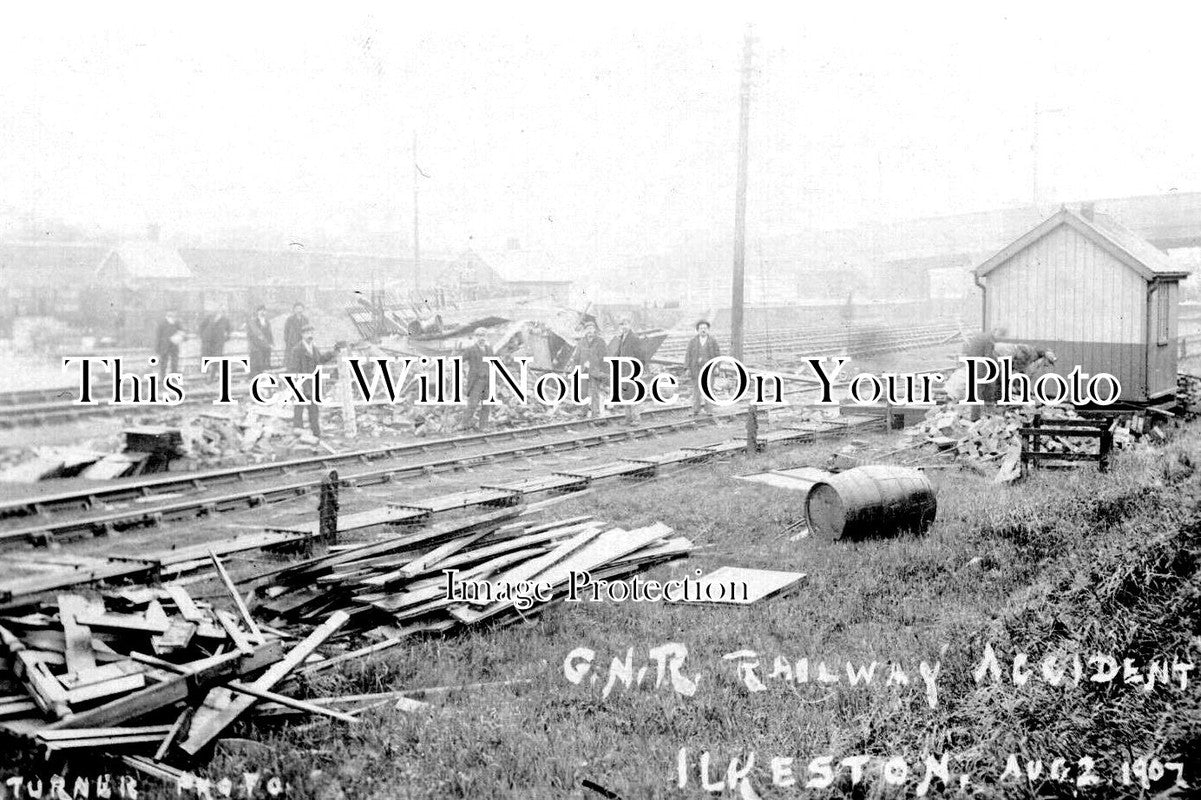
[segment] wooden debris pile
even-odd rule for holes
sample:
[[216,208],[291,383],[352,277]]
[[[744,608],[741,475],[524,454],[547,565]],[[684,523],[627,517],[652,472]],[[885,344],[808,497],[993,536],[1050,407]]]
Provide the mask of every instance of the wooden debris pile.
[[[236,614],[192,599],[183,587],[169,585],[162,588],[133,588],[92,596],[61,594],[54,602],[24,609],[25,614],[0,618],[0,648],[7,669],[0,677],[4,685],[0,699],[0,728],[54,754],[59,751],[152,754],[156,760],[195,757],[260,700],[353,722],[354,717],[275,693],[272,689],[305,663],[349,618],[336,612],[303,639],[286,645],[284,635],[259,627],[235,593]],[[227,587],[233,587],[218,560],[214,564]]]
[[[332,552],[249,579],[251,590],[244,598],[215,554],[210,561],[223,588],[220,605],[193,598],[182,584],[128,587],[97,593],[62,594],[11,608],[0,620],[0,730],[52,754],[122,756],[126,764],[167,779],[202,754],[239,720],[300,713],[355,723],[359,713],[387,701],[412,711],[425,705],[408,697],[423,690],[303,700],[280,693],[292,680],[397,645],[410,635],[461,630],[473,625],[512,623],[536,614],[563,594],[572,575],[587,572],[593,581],[622,579],[655,565],[686,556],[693,545],[660,523],[627,531],[584,516],[540,525],[521,519],[513,508],[399,534],[383,541],[333,548]],[[355,630],[378,638],[382,626],[389,638],[353,650],[348,635]],[[455,590],[448,596],[446,570],[455,570]],[[526,593],[535,584],[546,587],[541,593]]]
[[[556,598],[564,592],[572,573],[588,572],[593,580],[617,580],[689,553],[693,543],[661,524],[626,531],[586,516],[537,526],[515,518],[512,510],[437,525],[383,542],[352,547],[260,576],[254,583],[257,598],[256,615],[277,625],[316,621],[335,610],[347,612],[358,629],[386,624],[399,625],[403,633],[445,632],[487,621],[511,622],[540,612],[548,602],[527,602],[508,590],[542,584]],[[453,584],[445,572],[455,570]]]
[[232,463],[233,459],[245,463],[258,463],[274,458],[281,449],[289,449],[297,443],[298,433],[291,427],[291,410],[273,406],[254,406],[244,409],[218,410],[204,411],[179,420],[183,440],[182,455],[191,463],[200,466],[211,466]]
[[1201,416],[1201,377],[1187,374],[1178,374],[1177,379],[1177,396],[1178,404],[1187,419],[1191,419]]
[[[1062,406],[994,408],[983,411],[979,419],[973,420],[971,408],[949,405],[930,410],[923,421],[906,429],[903,435],[916,443],[931,445],[939,451],[953,454],[958,459],[977,469],[991,469],[999,460],[1001,464],[1000,481],[1007,482],[1015,478],[1020,460],[1022,444],[1019,429],[1033,425],[1036,415],[1041,418],[1041,424],[1050,428],[1058,420],[1078,420],[1082,417],[1069,407]],[[1084,453],[1096,448],[1095,440],[1065,437],[1050,436],[1041,438],[1040,445],[1045,453]],[[1142,418],[1137,417],[1117,427],[1114,434],[1114,448],[1128,447],[1134,440],[1136,430],[1141,432]]]

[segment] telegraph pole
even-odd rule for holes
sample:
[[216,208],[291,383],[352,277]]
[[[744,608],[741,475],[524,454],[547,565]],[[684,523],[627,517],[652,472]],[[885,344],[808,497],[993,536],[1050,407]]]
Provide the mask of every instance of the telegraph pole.
[[749,123],[753,40],[749,26],[745,36],[742,73],[740,107],[739,153],[736,196],[731,318],[732,322],[731,353],[734,358],[741,359],[743,354],[744,314],[745,234]]
[[413,174],[413,243],[414,265],[414,288],[419,294],[420,290],[420,267],[419,220],[419,188],[420,172],[417,162],[417,134],[414,130],[412,148]]

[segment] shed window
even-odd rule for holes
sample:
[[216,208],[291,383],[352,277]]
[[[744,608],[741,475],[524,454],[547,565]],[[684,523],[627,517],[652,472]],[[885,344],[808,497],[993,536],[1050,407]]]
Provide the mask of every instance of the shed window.
[[1167,288],[1162,286],[1156,290],[1157,314],[1157,344],[1162,346],[1169,344],[1170,326],[1170,293]]

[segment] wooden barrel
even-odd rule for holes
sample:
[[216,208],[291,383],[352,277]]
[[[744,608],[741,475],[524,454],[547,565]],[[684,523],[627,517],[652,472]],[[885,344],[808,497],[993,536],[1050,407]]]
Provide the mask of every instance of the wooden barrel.
[[805,500],[805,513],[811,535],[829,539],[886,536],[908,531],[924,533],[934,521],[937,505],[933,486],[922,472],[910,468],[882,465],[871,465],[846,470],[812,486]]

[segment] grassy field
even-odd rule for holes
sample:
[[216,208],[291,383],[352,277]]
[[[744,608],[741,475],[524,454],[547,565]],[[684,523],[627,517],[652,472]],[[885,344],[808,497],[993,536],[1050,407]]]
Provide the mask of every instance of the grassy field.
[[[1201,436],[1186,430],[1166,450],[1125,453],[1112,472],[1046,473],[1013,488],[997,487],[974,473],[952,469],[929,473],[939,487],[939,519],[927,536],[861,542],[791,541],[780,533],[800,515],[800,495],[731,477],[776,466],[821,462],[831,443],[696,467],[643,484],[627,484],[562,503],[555,516],[591,513],[629,528],[661,519],[702,547],[691,558],[651,573],[658,579],[728,565],[801,571],[809,576],[799,592],[743,608],[627,603],[559,604],[531,623],[457,638],[425,640],[363,661],[308,686],[313,696],[529,678],[526,684],[451,693],[429,713],[379,709],[355,729],[325,721],[242,732],[253,744],[222,748],[200,774],[241,784],[243,772],[284,777],[290,797],[345,798],[601,798],[582,783],[589,780],[621,798],[891,796],[968,792],[977,796],[1076,796],[1078,782],[1083,797],[1125,797],[1152,791],[1176,792],[1172,762],[1183,762],[1185,782],[1201,786],[1201,695],[1191,673],[1183,691],[1173,663],[1196,661],[1201,627],[1201,586],[1196,567],[1201,545],[1201,481],[1189,459]],[[650,650],[672,642],[688,649],[679,672],[698,683],[690,695],[657,678]],[[632,672],[649,665],[644,681],[604,690],[612,663],[632,650]],[[590,672],[577,684],[567,680],[563,659],[580,646],[596,652]],[[988,647],[996,654],[1001,680],[972,678]],[[1053,687],[1040,673],[1043,658],[1060,653],[1050,667],[1066,666],[1067,681]],[[1090,680],[1107,662],[1089,662],[1092,654],[1112,655],[1120,673],[1115,681]],[[1031,677],[1015,686],[1012,667],[1016,653],[1028,654]],[[1167,672],[1147,691],[1148,664],[1157,660]],[[874,660],[872,679],[851,685],[847,669],[867,671]],[[1071,679],[1075,652],[1083,659],[1080,685]],[[738,667],[751,661],[761,688]],[[799,682],[799,660],[807,658],[807,681]],[[820,680],[819,661],[838,681]],[[1121,677],[1124,658],[1139,675]],[[928,755],[938,767],[925,782]]]

